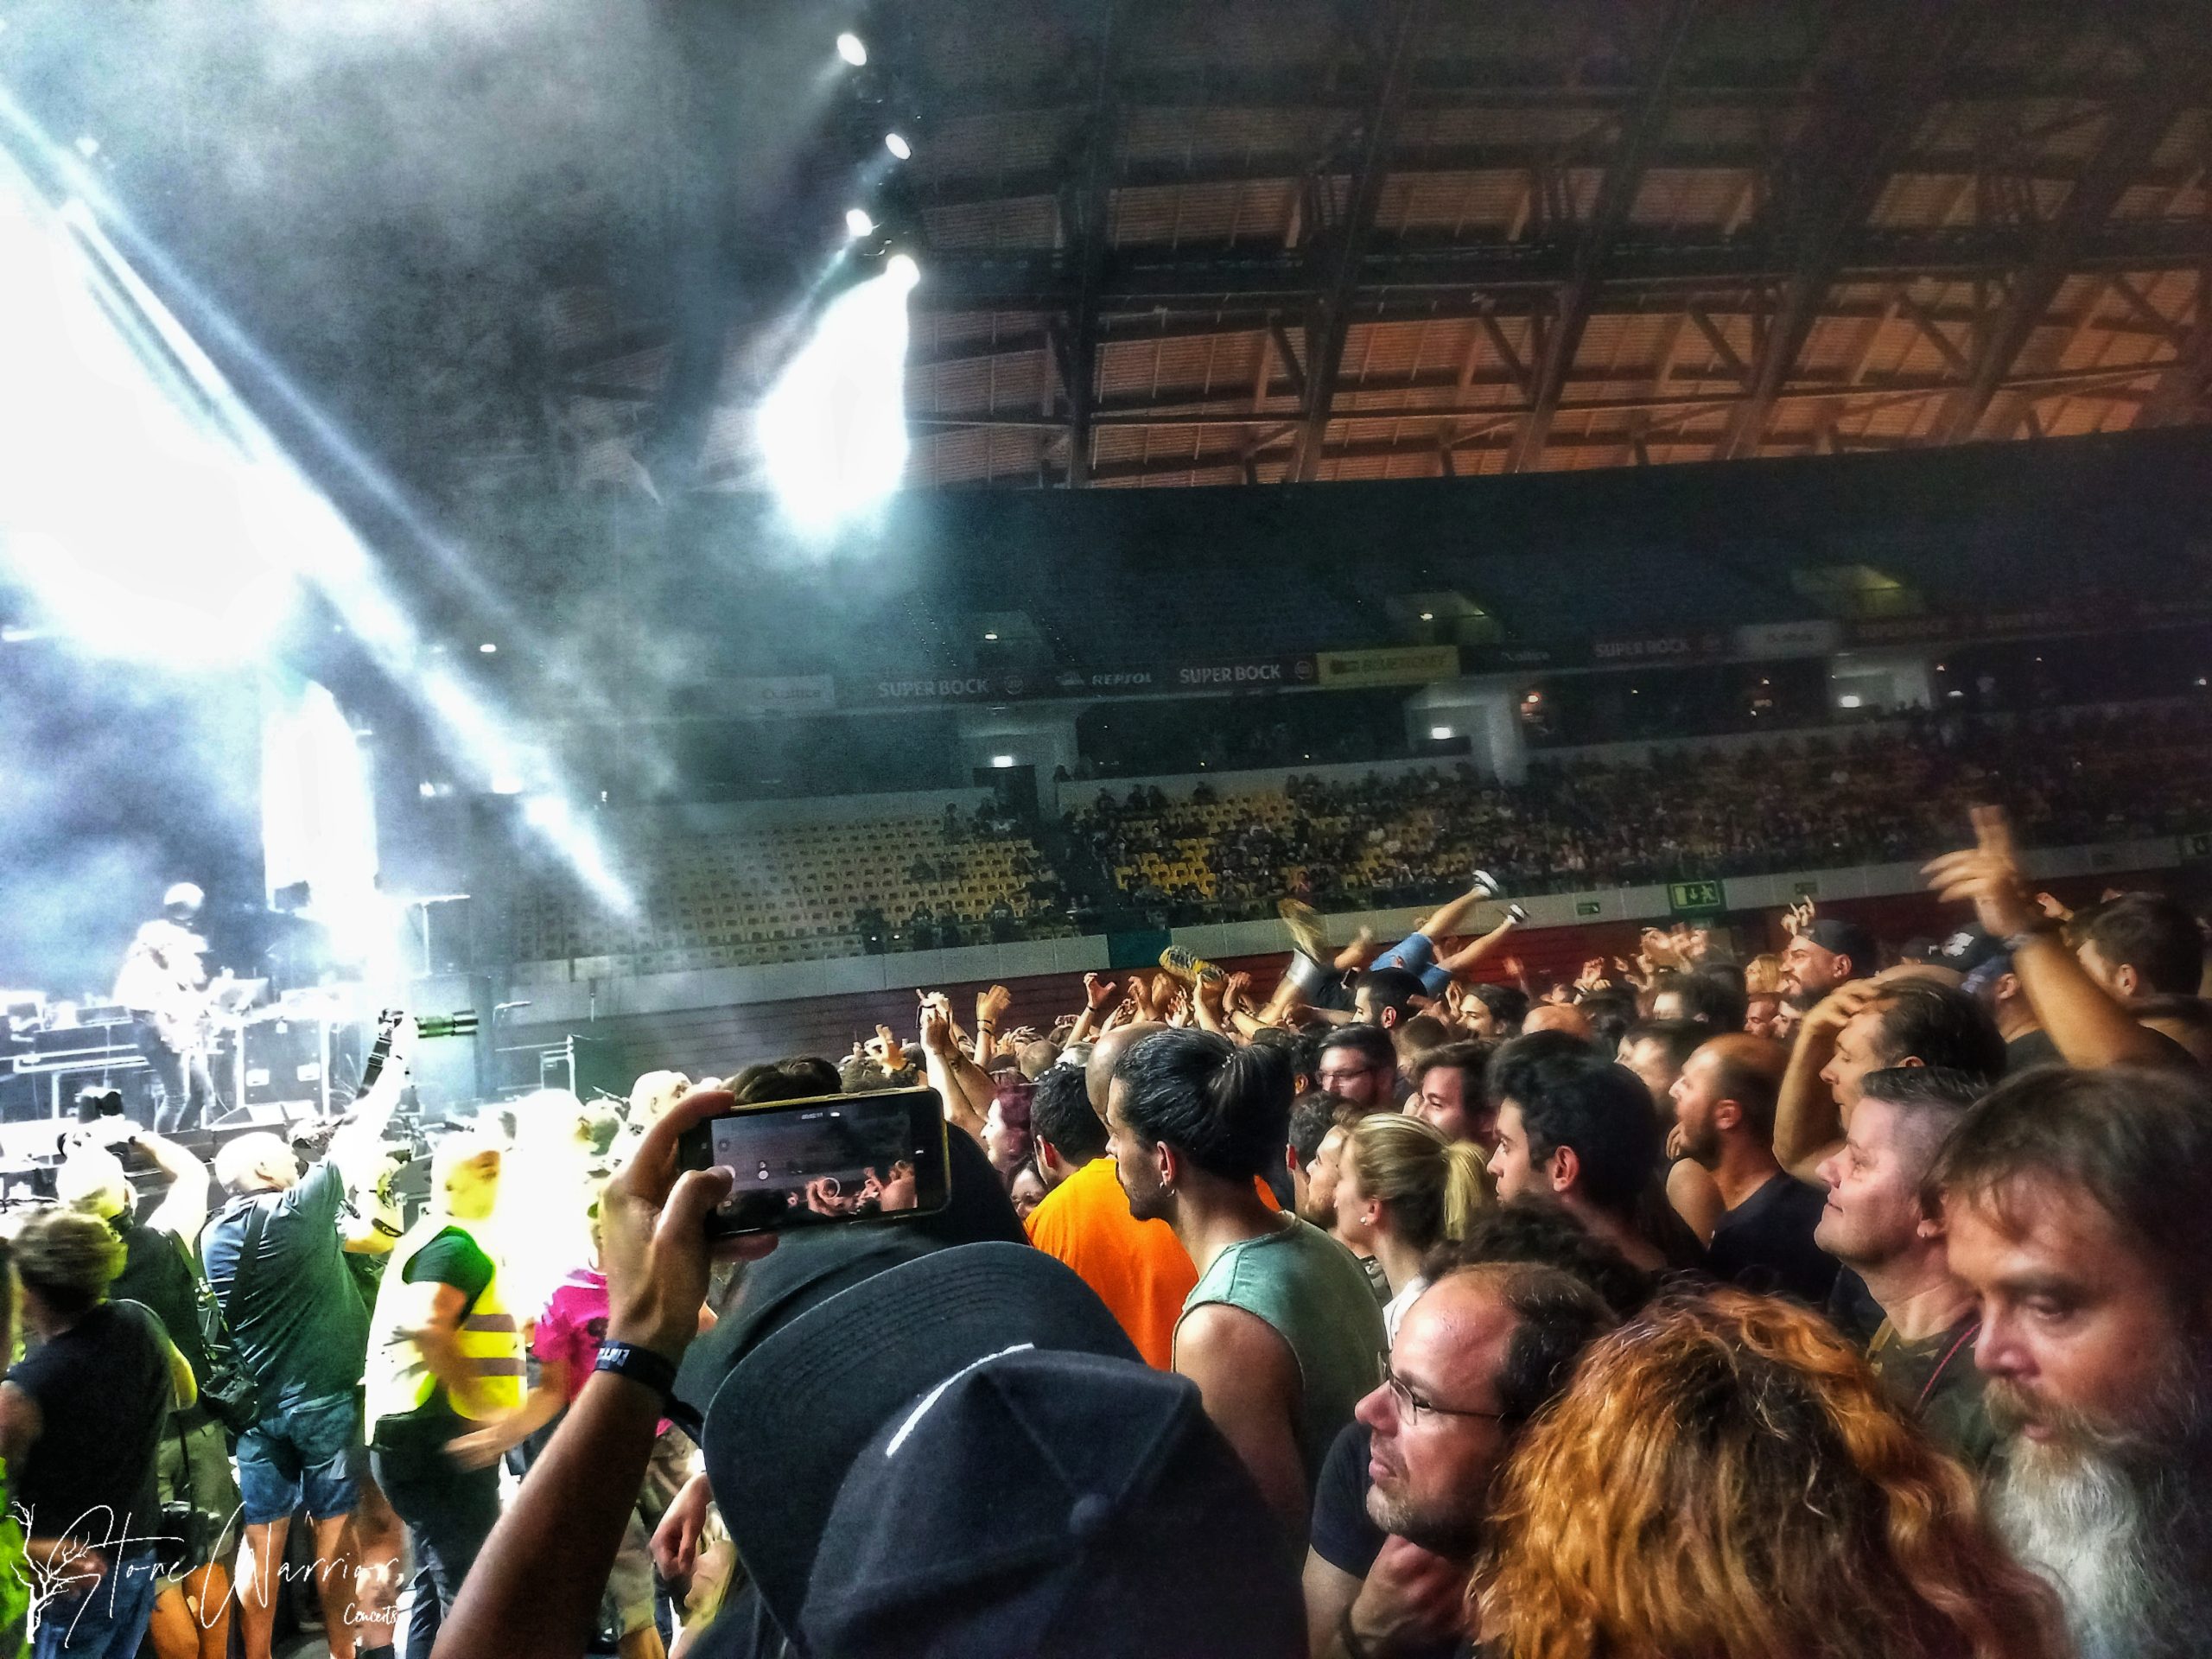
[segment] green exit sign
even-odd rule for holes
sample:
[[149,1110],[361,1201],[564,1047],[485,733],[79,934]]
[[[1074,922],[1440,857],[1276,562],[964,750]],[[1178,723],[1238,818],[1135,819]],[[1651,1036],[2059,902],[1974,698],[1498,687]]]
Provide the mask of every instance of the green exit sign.
[[1723,906],[1722,887],[1719,880],[1693,880],[1670,883],[1669,887],[1670,908],[1678,914],[1719,911]]
[[2182,856],[2188,860],[2202,860],[2212,858],[2212,832],[2200,832],[2182,836]]
[[1576,901],[1576,913],[1579,918],[1594,918],[1601,913],[1601,905],[1599,901],[1592,899]]

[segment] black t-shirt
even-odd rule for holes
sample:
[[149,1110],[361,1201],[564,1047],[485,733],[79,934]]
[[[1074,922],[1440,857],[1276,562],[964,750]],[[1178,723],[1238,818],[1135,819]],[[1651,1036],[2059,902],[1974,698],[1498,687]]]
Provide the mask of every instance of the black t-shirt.
[[[493,1263],[466,1231],[452,1227],[435,1236],[409,1259],[402,1273],[403,1282],[412,1284],[435,1281],[457,1288],[465,1298],[461,1317],[465,1319],[493,1276]],[[377,1444],[391,1447],[442,1442],[474,1427],[453,1408],[442,1383],[434,1387],[428,1401],[413,1411],[380,1418],[372,1428]]]
[[2005,1070],[2008,1077],[2041,1066],[2061,1065],[2063,1059],[2055,1043],[2047,1032],[2039,1027],[2005,1043]]
[[197,1382],[206,1382],[207,1361],[199,1325],[197,1270],[186,1255],[184,1248],[172,1234],[138,1223],[125,1212],[110,1223],[126,1247],[126,1266],[110,1287],[110,1300],[136,1302],[158,1317],[170,1342],[183,1354]]
[[1856,1346],[1864,1349],[1887,1317],[1859,1274],[1847,1268],[1840,1268],[1825,1308],[1829,1320],[1840,1334]]
[[1363,1580],[1372,1567],[1387,1535],[1370,1520],[1367,1510],[1371,1431],[1356,1420],[1339,1431],[1325,1459],[1313,1497],[1310,1542],[1314,1552],[1332,1566]]
[[16,1474],[14,1499],[31,1511],[33,1536],[74,1535],[95,1544],[124,1536],[146,1536],[159,1528],[155,1464],[161,1434],[173,1400],[173,1382],[161,1322],[137,1303],[109,1301],[90,1309],[73,1326],[31,1349],[6,1375],[38,1405],[41,1430]]
[[1719,1219],[1708,1249],[1707,1266],[1715,1277],[1753,1291],[1786,1295],[1818,1309],[1825,1305],[1834,1283],[1839,1264],[1815,1244],[1812,1236],[1826,1204],[1826,1191],[1780,1172]]

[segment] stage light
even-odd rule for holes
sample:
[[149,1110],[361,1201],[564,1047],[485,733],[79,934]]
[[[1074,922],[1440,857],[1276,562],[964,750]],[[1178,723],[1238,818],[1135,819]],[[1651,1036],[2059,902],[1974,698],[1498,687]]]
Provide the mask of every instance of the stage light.
[[875,227],[872,218],[863,208],[855,207],[848,210],[845,215],[845,224],[849,235],[857,239],[871,234]]
[[836,41],[836,53],[845,62],[855,67],[863,67],[868,60],[865,45],[856,35],[849,31],[839,34]]
[[81,157],[87,161],[93,159],[99,152],[101,147],[98,140],[88,135],[80,135],[74,142],[73,147]]
[[983,636],[984,640],[988,642],[996,642],[1000,636],[995,632],[986,632]]
[[1001,753],[992,756],[991,766],[996,769],[1010,769],[1015,766],[1015,757],[1011,754]]
[[1431,728],[1429,734],[1432,740],[1439,741],[1448,741],[1453,738],[1455,734],[1453,728],[1448,726],[1435,726]]
[[1424,611],[1419,613],[1419,620],[1424,622],[1433,622],[1434,619],[1434,613],[1428,611]]
[[496,654],[499,648],[495,642],[486,641],[480,644],[478,648],[480,654],[488,655]]
[[149,291],[111,262],[81,202],[48,210],[26,179],[0,157],[0,361],[7,364],[8,396],[0,411],[0,545],[7,568],[31,596],[37,617],[98,652],[182,669],[247,660],[268,642],[290,611],[296,509],[282,470],[242,453],[225,419],[212,413],[230,394]]
[[1863,706],[1863,698],[1856,694],[1847,694],[1838,697],[1838,707],[1847,709],[1855,709]]
[[893,254],[885,264],[885,278],[893,283],[901,294],[918,285],[920,276],[918,265],[910,255],[901,252]]
[[758,410],[756,432],[768,481],[787,520],[804,531],[819,536],[874,509],[899,484],[909,453],[902,382],[909,335],[906,297],[918,274],[910,259],[893,258],[882,276],[858,284],[832,300],[821,314],[810,338],[787,365]]
[[903,162],[912,159],[912,151],[911,143],[904,136],[895,130],[886,135],[884,142],[886,148],[893,157]]

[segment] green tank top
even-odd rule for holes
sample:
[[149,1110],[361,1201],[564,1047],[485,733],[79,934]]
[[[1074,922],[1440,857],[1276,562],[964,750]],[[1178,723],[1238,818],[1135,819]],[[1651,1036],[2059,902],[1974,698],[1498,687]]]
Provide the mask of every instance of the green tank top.
[[1217,1255],[1185,1301],[1184,1313],[1212,1302],[1235,1306],[1264,1320],[1285,1339],[1297,1363],[1303,1388],[1294,1429],[1311,1494],[1328,1449],[1363,1396],[1377,1386],[1385,1339],[1382,1314],[1363,1271],[1351,1251],[1311,1224],[1299,1219],[1287,1228],[1232,1244]]

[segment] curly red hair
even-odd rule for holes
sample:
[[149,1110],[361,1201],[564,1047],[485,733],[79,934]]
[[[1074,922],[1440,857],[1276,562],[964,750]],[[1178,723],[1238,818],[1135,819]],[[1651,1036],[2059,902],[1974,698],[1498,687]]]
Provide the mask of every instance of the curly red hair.
[[1488,1651],[1504,1659],[2063,1659],[2061,1609],[2047,1585],[2011,1559],[1984,1519],[1972,1478],[1890,1405],[1864,1360],[1815,1314],[1781,1301],[1726,1288],[1666,1303],[1597,1344],[1555,1408],[1533,1425],[1501,1476],[1490,1548],[1471,1588]]

